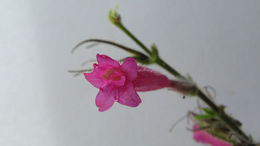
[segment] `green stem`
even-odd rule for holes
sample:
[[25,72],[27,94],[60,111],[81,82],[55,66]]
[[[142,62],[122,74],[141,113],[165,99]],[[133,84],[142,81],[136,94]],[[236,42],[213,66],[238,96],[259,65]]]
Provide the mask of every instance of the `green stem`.
[[138,45],[148,54],[151,55],[151,51],[140,41],[125,27],[121,23],[117,25],[115,25],[119,28],[125,33]]
[[156,62],[157,64],[166,70],[177,78],[180,79],[185,79],[185,77],[183,76],[177,71],[170,66],[163,60],[159,57]]
[[143,56],[147,56],[142,53],[126,46],[122,45],[118,43],[106,40],[98,39],[88,39],[83,41],[82,41],[75,46],[72,50],[71,52],[73,53],[78,47],[86,43],[94,42],[108,44],[114,46],[115,46],[122,49],[123,50],[135,55]]
[[[218,106],[206,95],[197,87],[196,86],[197,93],[196,95],[203,101],[213,110],[217,113],[219,113],[219,116],[222,121],[233,131],[239,135],[239,139],[244,143],[248,143],[250,144],[251,142],[248,136],[235,124],[233,120],[231,120],[232,118],[228,115]],[[181,79],[185,79],[185,77],[181,75],[181,74],[171,67],[166,63],[159,57],[158,61],[156,63],[163,68],[176,77]]]
[[[236,132],[239,136],[240,140],[243,142],[250,143],[250,140],[248,136],[235,124],[230,116],[229,116],[218,106],[206,95],[197,87],[196,86],[197,93],[196,95],[203,101],[213,110],[217,113],[219,113],[219,118],[220,116],[221,120],[227,124],[229,128]],[[187,79],[183,76],[177,71],[170,66],[159,57],[159,58],[156,63],[163,68],[176,77],[180,79]]]
[[[198,91],[196,95],[197,96],[203,101],[213,110],[217,113],[219,113],[219,116],[222,121],[233,131],[234,131],[242,143],[251,144],[251,140],[250,139],[234,122],[231,117],[224,112],[223,109],[218,106],[205,94],[197,87],[196,86],[197,91]],[[186,77],[185,77],[176,70],[174,69],[164,61],[164,60],[159,57],[158,58],[156,61],[156,65],[157,64],[166,70],[178,79],[187,80]],[[128,36],[143,49],[146,53],[150,55],[152,54],[150,50],[140,41],[121,23],[118,25],[117,25],[122,31],[126,33],[127,37]]]
[[219,107],[208,97],[197,87],[198,90],[197,95],[200,99],[204,101],[209,107],[217,113],[219,113],[219,118],[220,116],[221,120],[227,124],[229,128],[236,132],[238,135],[239,133],[239,138],[240,138],[242,142],[251,143],[249,137],[235,124],[233,120],[231,120],[232,118],[228,115]]

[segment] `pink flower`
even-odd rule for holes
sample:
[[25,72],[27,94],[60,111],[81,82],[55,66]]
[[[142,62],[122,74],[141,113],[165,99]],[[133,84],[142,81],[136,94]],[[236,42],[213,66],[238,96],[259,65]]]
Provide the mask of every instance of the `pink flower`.
[[94,71],[90,73],[84,73],[86,79],[95,87],[100,89],[96,97],[96,104],[100,111],[105,111],[109,109],[113,104],[116,101],[121,104],[131,107],[136,107],[142,102],[136,91],[149,91],[171,86],[171,82],[168,78],[161,74],[150,69],[144,67],[138,66],[136,62],[133,58],[128,58],[124,61],[122,65],[121,65],[116,61],[109,57],[105,55],[101,55],[97,54],[97,58],[98,64],[94,64]]
[[136,92],[133,85],[133,81],[137,76],[137,65],[135,60],[131,58],[127,58],[123,64],[121,65],[116,61],[107,56],[98,54],[97,57],[98,64],[94,64],[94,71],[91,73],[84,73],[86,79],[95,87],[100,89],[98,94],[96,97],[96,104],[99,109],[99,111],[105,111],[111,107],[115,101],[119,102],[121,104],[126,105],[131,107],[135,107],[139,105],[141,103],[141,99],[140,98]]
[[210,144],[212,146],[231,146],[233,145],[229,143],[218,138],[213,136],[209,133],[203,130],[200,130],[198,125],[196,124],[194,125],[193,126],[193,130],[194,130],[193,134],[193,138],[195,141],[207,144]]

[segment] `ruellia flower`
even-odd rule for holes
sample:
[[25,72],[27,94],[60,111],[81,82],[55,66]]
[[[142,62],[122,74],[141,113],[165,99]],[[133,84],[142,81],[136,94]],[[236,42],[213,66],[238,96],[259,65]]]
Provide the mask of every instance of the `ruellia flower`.
[[97,54],[97,60],[98,64],[93,64],[94,70],[90,73],[84,73],[85,77],[94,87],[99,88],[99,92],[96,97],[96,104],[100,111],[106,111],[112,106],[115,101],[119,103],[130,107],[134,107],[138,106],[141,102],[141,100],[136,91],[148,91],[155,90],[171,86],[172,82],[165,76],[157,72],[145,67],[137,66],[135,59],[131,58],[126,58],[124,62],[121,64],[115,60],[105,55],[101,55]]
[[97,58],[98,64],[93,64],[94,68],[93,72],[89,73],[84,73],[86,79],[95,87],[100,89],[99,92],[96,97],[96,104],[99,109],[99,111],[105,111],[111,107],[115,101],[119,102],[121,104],[126,105],[131,107],[135,107],[139,105],[141,102],[141,100],[136,91],[134,88],[133,81],[137,76],[137,64],[135,60],[131,58],[129,58],[125,59],[124,63],[121,65],[116,61],[109,57],[105,55],[101,55],[97,54]]
[[231,146],[233,145],[216,137],[205,131],[200,129],[200,127],[196,124],[194,125],[193,126],[193,139],[198,142],[205,143],[203,144],[208,144],[212,146]]
[[191,85],[184,82],[184,83],[180,81],[170,80],[164,75],[158,72],[143,66],[138,66],[134,58],[126,58],[124,62],[121,64],[117,61],[105,55],[101,55],[97,54],[97,60],[98,64],[93,64],[94,70],[90,73],[84,73],[85,77],[94,87],[99,88],[99,92],[96,97],[96,104],[100,111],[105,111],[109,109],[113,105],[115,101],[119,103],[130,107],[134,107],[138,106],[141,102],[141,100],[136,91],[144,92],[145,91],[150,91],[159,89],[164,88],[168,88],[178,92],[185,93],[190,89]]

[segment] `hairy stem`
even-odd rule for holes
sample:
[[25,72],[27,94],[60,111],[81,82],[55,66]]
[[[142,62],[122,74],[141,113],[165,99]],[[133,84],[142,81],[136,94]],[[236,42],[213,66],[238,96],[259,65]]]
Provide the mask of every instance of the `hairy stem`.
[[[198,88],[200,87],[196,87],[198,92],[197,92],[196,96],[206,103],[209,107],[217,113],[218,113],[219,118],[233,131],[234,131],[241,142],[241,143],[251,145],[253,145],[249,137],[238,127],[236,123],[232,120],[233,118],[225,113],[223,108],[222,108],[214,103],[207,95],[203,93],[201,89]],[[159,56],[155,63],[162,67],[162,68],[166,70],[178,79],[187,80],[187,78],[181,74],[176,70],[169,65],[162,59]],[[118,25],[117,26],[128,36],[138,45],[149,55],[151,56],[151,51],[137,38],[121,23]]]

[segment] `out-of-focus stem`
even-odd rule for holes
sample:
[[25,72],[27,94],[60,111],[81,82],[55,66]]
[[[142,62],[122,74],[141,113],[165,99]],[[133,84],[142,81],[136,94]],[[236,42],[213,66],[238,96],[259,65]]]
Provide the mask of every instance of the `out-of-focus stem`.
[[[197,92],[195,95],[203,101],[213,110],[217,113],[218,113],[219,118],[234,132],[241,142],[249,145],[253,145],[250,143],[252,143],[250,139],[237,125],[232,119],[231,117],[224,112],[224,109],[216,105],[207,95],[202,92],[202,90],[197,87]],[[159,56],[155,63],[157,64],[177,78],[183,80],[188,80],[186,77],[181,74],[176,70],[169,65],[162,59]],[[150,50],[137,38],[120,22],[117,26],[138,45],[149,55],[151,55],[152,54]]]

